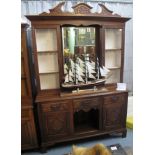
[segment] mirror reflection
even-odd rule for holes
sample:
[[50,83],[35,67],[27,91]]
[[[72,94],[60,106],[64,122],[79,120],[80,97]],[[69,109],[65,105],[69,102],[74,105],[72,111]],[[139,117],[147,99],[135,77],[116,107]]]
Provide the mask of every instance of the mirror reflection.
[[[64,59],[64,66],[65,82],[71,82],[76,83],[83,82],[87,83],[87,82],[89,79],[89,77],[93,79],[95,79],[95,75],[92,74],[95,73],[95,58],[96,60],[95,51],[95,27],[63,27],[62,30],[63,53]],[[87,68],[90,70],[89,72],[89,76],[86,70]],[[88,76],[86,77],[85,75],[87,74]],[[87,64],[90,67],[88,68]]]
[[[86,53],[91,55],[89,56],[93,58],[95,55],[95,27],[64,27],[62,28],[63,46],[63,54],[65,58],[74,58],[75,55],[79,55],[77,56],[82,57],[82,54]],[[65,60],[66,62],[66,59]]]
[[104,83],[105,79],[104,78],[109,71],[104,69],[99,66],[99,61],[96,52],[96,46],[95,48],[96,42],[96,28],[94,27],[62,27],[62,37],[63,49],[63,53],[64,65],[63,63],[64,69],[64,82],[61,87],[68,88],[81,88],[90,85],[94,85],[97,83]]

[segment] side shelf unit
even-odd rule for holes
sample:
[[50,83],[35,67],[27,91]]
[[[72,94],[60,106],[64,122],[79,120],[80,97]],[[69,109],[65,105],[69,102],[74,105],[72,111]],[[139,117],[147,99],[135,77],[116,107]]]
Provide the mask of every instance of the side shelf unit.
[[29,63],[28,55],[27,42],[27,31],[28,25],[26,24],[21,24],[21,149],[22,151],[25,150],[36,148],[38,147],[37,137],[35,124],[34,120],[33,105],[32,93],[31,86],[30,78]]

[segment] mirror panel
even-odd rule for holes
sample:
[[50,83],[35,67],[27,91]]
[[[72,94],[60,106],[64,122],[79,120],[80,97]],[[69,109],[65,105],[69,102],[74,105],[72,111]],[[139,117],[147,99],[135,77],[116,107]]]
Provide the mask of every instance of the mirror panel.
[[[68,81],[75,83],[81,82],[83,83],[86,82],[86,67],[87,63],[88,65],[90,64],[88,76],[88,82],[89,80],[89,76],[91,76],[91,78],[95,79],[95,73],[96,54],[96,47],[95,49],[96,41],[96,28],[94,27],[62,27],[62,34],[63,52],[64,68],[65,82]],[[67,78],[68,75],[68,80]],[[77,78],[78,76],[78,80]]]
[[82,59],[82,54],[86,53],[90,55],[90,57],[95,57],[95,27],[62,27],[62,35],[63,49],[63,53],[64,59],[68,57],[73,59],[76,56],[74,55],[81,57]]

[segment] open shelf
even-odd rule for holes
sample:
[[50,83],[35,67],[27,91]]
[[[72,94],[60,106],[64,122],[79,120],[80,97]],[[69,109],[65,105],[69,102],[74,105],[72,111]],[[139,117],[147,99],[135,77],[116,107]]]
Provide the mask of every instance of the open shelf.
[[97,129],[92,126],[85,124],[83,124],[75,128],[75,133],[78,133],[76,134],[81,133],[85,133],[90,132],[88,133],[92,132],[96,132],[100,130],[98,129]]
[[40,72],[39,74],[41,75],[42,74],[55,74],[60,72],[57,71],[48,71],[44,72]]
[[106,52],[115,51],[117,52],[118,50],[118,52],[122,50],[123,49],[105,49]]
[[105,29],[105,48],[106,50],[115,49],[121,49],[122,45],[122,29],[110,28],[109,29]]
[[57,53],[50,53],[48,54],[42,55],[38,55],[38,60],[39,64],[38,62],[39,68],[39,73],[48,73],[49,71],[52,72],[50,71],[58,72],[59,68],[58,70],[58,57]]
[[40,54],[46,54],[53,53],[57,53],[59,51],[37,51],[39,55]]
[[40,84],[41,90],[48,89],[58,89],[60,87],[59,84],[59,74],[57,73],[53,74],[49,73],[50,74],[41,74],[39,75],[40,79]]
[[109,71],[110,70],[120,69],[122,67],[118,66],[114,66],[112,67],[108,67]]
[[121,51],[118,50],[117,52],[115,51],[111,51],[105,52],[105,66],[108,68],[116,69],[114,68],[120,68],[121,64]]
[[37,51],[57,51],[57,40],[56,29],[37,29],[35,30],[36,34],[35,32],[36,37]]
[[111,69],[111,75],[106,81],[106,83],[116,83],[120,82],[120,69],[118,68],[114,69]]
[[99,129],[99,110],[97,109],[91,109],[87,112],[86,112],[82,110],[75,112],[74,113],[74,129],[75,133],[87,132],[91,132],[98,131]]

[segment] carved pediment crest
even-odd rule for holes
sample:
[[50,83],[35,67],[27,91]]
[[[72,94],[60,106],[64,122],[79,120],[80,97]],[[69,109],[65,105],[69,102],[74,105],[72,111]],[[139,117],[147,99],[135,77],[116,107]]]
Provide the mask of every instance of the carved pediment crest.
[[108,17],[106,16],[113,17],[121,17],[117,14],[113,14],[113,11],[111,11],[102,4],[98,4],[101,8],[102,9],[101,13],[93,13],[91,12],[92,8],[92,7],[87,4],[83,3],[80,3],[72,7],[74,11],[75,12],[68,12],[62,11],[62,8],[65,4],[65,2],[61,2],[61,3],[57,5],[57,6],[52,9],[49,9],[49,13],[45,12],[44,12],[38,15],[43,16],[67,16],[65,15],[74,16],[84,15],[91,16],[101,16],[105,17],[103,16]]
[[92,7],[84,3],[81,3],[72,7],[74,9],[74,13],[77,14],[91,14],[91,11]]

